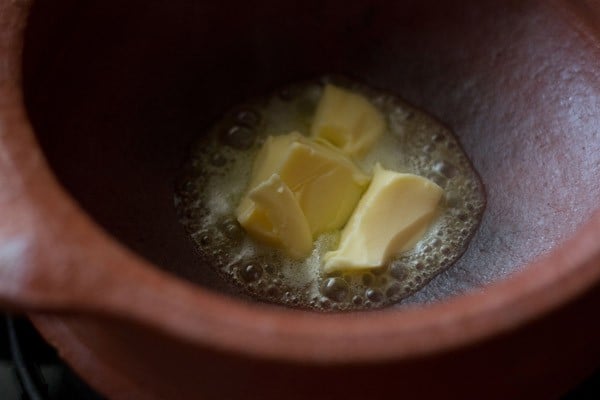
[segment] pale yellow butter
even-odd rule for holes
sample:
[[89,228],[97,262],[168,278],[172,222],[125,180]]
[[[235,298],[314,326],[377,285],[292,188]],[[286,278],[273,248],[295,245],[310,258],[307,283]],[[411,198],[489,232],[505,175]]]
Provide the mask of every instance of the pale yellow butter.
[[311,236],[315,237],[322,232],[339,229],[345,224],[359,200],[369,181],[369,177],[360,171],[350,159],[327,145],[312,141],[296,132],[285,135],[269,137],[259,152],[254,164],[248,191],[240,203],[236,212],[239,223],[255,238],[290,249],[290,244],[285,244],[281,236],[281,229],[276,227],[271,215],[264,204],[259,204],[251,194],[255,189],[276,174],[284,185],[292,194],[307,223]]
[[338,270],[376,268],[386,263],[392,256],[412,248],[423,235],[434,218],[443,192],[442,188],[425,178],[416,175],[399,173],[383,169],[378,163],[375,167],[372,181],[343,230],[338,249],[327,253],[324,258],[323,270],[327,273]]
[[[273,174],[270,178],[257,186],[248,193],[248,198],[254,202],[255,207],[263,211],[269,226],[270,232],[266,236],[288,251],[289,255],[295,258],[307,256],[312,250],[312,238],[308,223],[294,195],[289,188],[281,179],[279,175]],[[249,231],[264,234],[265,225],[264,221],[260,221],[258,225],[250,224],[245,225]]]
[[318,105],[311,129],[312,138],[325,140],[338,148],[347,155],[361,157],[368,151],[385,130],[385,121],[383,115],[364,97],[356,93],[328,84],[325,88]]

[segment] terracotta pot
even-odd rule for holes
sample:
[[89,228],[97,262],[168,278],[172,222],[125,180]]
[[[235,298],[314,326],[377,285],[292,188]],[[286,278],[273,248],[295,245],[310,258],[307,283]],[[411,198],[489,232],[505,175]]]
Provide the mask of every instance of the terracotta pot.
[[[600,96],[599,8],[591,2],[480,1],[412,2],[282,2],[94,1],[54,1],[0,0],[0,303],[9,310],[26,312],[40,331],[92,386],[114,399],[357,398],[393,394],[425,397],[502,398],[558,396],[600,361],[600,324],[595,320],[600,300]],[[200,265],[172,207],[173,180],[194,138],[229,105],[287,82],[324,73],[343,73],[396,93],[437,116],[455,131],[487,186],[488,206],[480,229],[462,260],[425,289],[431,302],[386,310],[328,315],[259,304],[230,295],[208,266]]]

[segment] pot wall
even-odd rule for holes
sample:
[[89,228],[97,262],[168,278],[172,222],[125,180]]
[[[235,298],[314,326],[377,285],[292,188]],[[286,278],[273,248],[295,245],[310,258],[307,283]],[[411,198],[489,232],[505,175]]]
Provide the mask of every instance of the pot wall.
[[63,349],[63,354],[90,383],[115,399],[172,399],[176,398],[237,399],[300,399],[375,398],[393,396],[463,399],[554,398],[564,393],[593,371],[600,359],[600,346],[596,340],[600,334],[600,326],[593,317],[600,302],[600,288],[596,287],[576,301],[519,328],[493,338],[447,351],[395,361],[371,363],[315,364],[242,357],[238,354],[225,353],[203,346],[187,345],[133,325],[79,317],[54,317],[34,315],[32,320],[45,337]]

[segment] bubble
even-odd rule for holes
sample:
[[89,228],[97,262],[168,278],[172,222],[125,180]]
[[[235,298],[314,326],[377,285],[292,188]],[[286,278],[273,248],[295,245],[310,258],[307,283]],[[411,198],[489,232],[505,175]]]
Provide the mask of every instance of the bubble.
[[246,282],[251,283],[249,282],[254,282],[261,278],[262,274],[262,266],[255,264],[249,264],[239,269],[239,273],[240,277]]
[[242,240],[244,233],[241,227],[238,222],[235,218],[227,218],[222,221],[221,226],[221,230],[226,237],[232,240]]
[[368,288],[365,292],[365,294],[366,298],[373,302],[377,303],[383,300],[383,294],[379,290],[371,288]]
[[235,116],[235,121],[239,124],[251,128],[256,128],[260,124],[261,118],[260,114],[256,111],[252,109],[242,109],[237,112]]
[[456,167],[450,163],[444,160],[440,161],[439,161],[434,164],[433,169],[435,171],[439,174],[447,178],[452,178],[458,174],[458,171]]
[[328,298],[332,300],[337,302],[344,301],[348,294],[348,285],[343,279],[335,277],[337,278],[329,278],[324,281],[321,287],[321,293]]
[[202,234],[200,237],[199,242],[202,246],[207,246],[209,243],[210,245],[211,240],[210,236],[207,234]]
[[223,133],[221,138],[225,144],[233,148],[243,150],[249,149],[254,144],[255,136],[255,132],[251,129],[245,126],[238,125],[234,125],[228,129]]
[[363,300],[363,298],[362,297],[358,295],[354,295],[352,298],[352,302],[354,305],[358,305],[362,304]]
[[324,309],[328,309],[331,308],[332,304],[331,301],[325,298],[323,298],[319,300],[319,306]]

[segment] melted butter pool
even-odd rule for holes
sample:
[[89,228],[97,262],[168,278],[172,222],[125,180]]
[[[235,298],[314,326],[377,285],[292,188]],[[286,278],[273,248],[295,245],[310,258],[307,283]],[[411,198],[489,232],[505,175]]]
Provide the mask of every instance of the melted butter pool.
[[[416,292],[435,276],[450,266],[463,254],[480,221],[485,205],[484,188],[476,172],[453,134],[435,119],[392,95],[354,82],[331,82],[331,77],[315,81],[291,85],[273,94],[249,101],[232,109],[195,143],[186,171],[175,193],[175,204],[181,222],[196,245],[205,263],[197,268],[215,268],[222,277],[241,292],[258,300],[296,307],[320,310],[352,310],[376,308],[396,303]],[[441,186],[445,191],[438,217],[418,244],[411,250],[397,256],[382,268],[360,272],[324,274],[320,269],[321,261],[325,253],[336,248],[340,232],[325,233],[316,239],[310,256],[303,260],[292,260],[282,251],[256,242],[246,235],[235,219],[235,210],[247,188],[255,156],[267,137],[297,131],[307,134],[325,82],[330,82],[366,96],[386,116],[387,130],[375,146],[363,159],[355,161],[363,171],[370,174],[376,162],[380,162],[384,168],[424,176]]]

